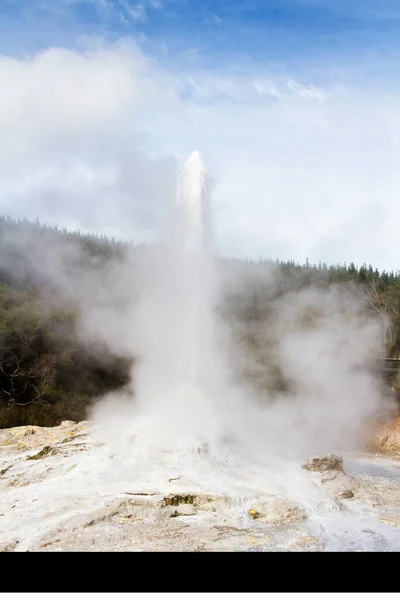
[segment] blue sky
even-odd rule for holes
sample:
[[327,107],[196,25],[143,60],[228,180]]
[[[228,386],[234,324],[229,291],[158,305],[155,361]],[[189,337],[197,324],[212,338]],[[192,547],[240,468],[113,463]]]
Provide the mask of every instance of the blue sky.
[[397,223],[400,219],[398,161],[400,153],[400,2],[394,0],[155,0],[1,0],[0,11],[0,111],[0,210],[141,240],[154,234],[163,218],[164,197],[173,195],[177,165],[195,148],[203,154],[215,181],[213,200],[216,233],[221,251],[231,255],[315,260],[369,262],[381,268],[400,268]]
[[163,60],[183,60],[184,53],[191,49],[198,50],[198,65],[209,68],[228,63],[232,67],[235,61],[267,61],[299,66],[306,60],[312,65],[337,68],[339,62],[361,59],[364,54],[378,59],[380,53],[397,52],[399,48],[400,18],[400,3],[396,0],[163,0],[57,0],[2,0],[0,8],[1,29],[0,52],[16,54],[34,51],[56,45],[76,46],[81,35],[99,35],[111,40],[124,36],[133,36],[140,39],[145,50]]

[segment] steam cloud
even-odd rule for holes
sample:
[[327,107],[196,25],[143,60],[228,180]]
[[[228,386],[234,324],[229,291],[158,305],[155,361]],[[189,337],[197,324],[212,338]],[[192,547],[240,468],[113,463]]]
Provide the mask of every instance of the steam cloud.
[[[125,312],[119,312],[109,305],[103,315],[91,309],[82,312],[82,324],[89,335],[98,335],[103,323],[108,322],[106,339],[122,352],[130,351],[136,359],[132,376],[135,398],[118,395],[99,402],[94,417],[102,436],[117,447],[154,456],[175,450],[185,452],[203,448],[213,457],[234,456],[265,464],[280,458],[292,459],[316,453],[358,449],[363,442],[366,422],[385,404],[378,380],[368,367],[371,358],[384,354],[379,320],[366,316],[361,296],[351,287],[335,286],[323,289],[288,290],[276,295],[281,282],[278,270],[272,266],[249,264],[223,275],[213,252],[212,231],[205,168],[198,154],[194,153],[187,162],[178,180],[178,201],[171,214],[171,226],[158,245],[148,252],[139,268],[128,267],[124,275],[125,289],[137,289],[137,297],[128,299]],[[250,296],[260,290],[266,321],[253,323],[242,319],[240,309],[232,323],[219,317],[223,294],[242,297],[243,309],[249,306]],[[281,391],[275,384],[277,370],[286,383]],[[250,353],[246,338],[251,338],[256,350]],[[245,374],[253,376],[253,386]]]
[[274,493],[282,493],[311,507],[320,502],[319,491],[308,483],[298,460],[317,453],[340,452],[363,449],[369,419],[390,406],[381,389],[380,381],[370,368],[371,359],[383,355],[382,321],[367,314],[361,292],[352,286],[300,286],[295,277],[287,281],[274,263],[220,260],[215,252],[207,171],[198,153],[193,153],[178,174],[176,201],[169,204],[167,195],[164,210],[165,219],[157,243],[144,247],[127,246],[120,256],[108,261],[98,258],[88,259],[77,241],[15,232],[3,238],[2,267],[10,269],[15,277],[33,279],[41,284],[46,300],[78,312],[77,334],[81,342],[93,346],[98,353],[105,344],[112,355],[132,359],[131,384],[96,401],[92,416],[95,436],[113,456],[112,481],[123,480],[131,469],[139,468],[138,480],[165,482],[165,476],[177,471],[211,489],[225,489],[237,480],[239,488],[252,478]]

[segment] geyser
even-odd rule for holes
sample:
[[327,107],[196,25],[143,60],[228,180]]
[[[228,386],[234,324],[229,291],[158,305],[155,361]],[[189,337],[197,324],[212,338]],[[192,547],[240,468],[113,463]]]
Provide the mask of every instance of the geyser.
[[139,359],[135,376],[135,389],[137,401],[136,428],[137,443],[154,443],[158,449],[170,450],[179,445],[195,447],[210,442],[221,430],[219,401],[222,397],[224,367],[221,360],[216,337],[215,307],[217,298],[212,229],[207,183],[206,169],[199,152],[193,152],[182,167],[178,175],[176,200],[171,227],[151,257],[149,268],[151,275],[144,283],[134,314],[133,333]]
[[180,297],[178,314],[172,309],[171,314],[175,330],[175,342],[180,348],[176,374],[178,379],[196,386],[206,385],[210,365],[206,365],[206,358],[213,349],[212,336],[213,332],[215,288],[214,265],[212,247],[212,232],[207,190],[206,169],[199,153],[195,150],[184,164],[178,177],[175,231],[171,231],[171,242],[175,244],[175,253],[173,264],[164,266],[171,282],[177,277],[179,287],[175,287],[176,294]]
[[[247,470],[250,464],[274,469],[274,478],[279,480],[280,461],[298,459],[318,452],[338,452],[358,444],[357,438],[366,419],[373,415],[382,403],[375,376],[366,370],[354,369],[354,364],[367,359],[376,346],[378,337],[377,323],[363,312],[363,307],[352,290],[335,288],[288,290],[276,298],[264,291],[264,299],[273,318],[257,324],[256,349],[273,360],[292,384],[289,390],[269,392],[268,383],[258,392],[241,374],[250,359],[255,364],[258,356],[247,354],[246,342],[233,338],[234,333],[216,314],[222,294],[220,287],[220,271],[216,264],[206,168],[199,153],[193,152],[178,172],[176,199],[167,228],[159,243],[153,246],[133,269],[123,273],[136,289],[126,312],[115,310],[115,328],[120,334],[114,338],[135,360],[132,375],[134,397],[132,402],[123,395],[109,397],[94,410],[101,440],[113,443],[116,452],[162,461],[167,453],[179,462],[207,447],[210,471],[212,461],[239,465]],[[254,264],[246,266],[257,278],[250,287],[250,294],[267,279],[271,290],[279,284],[280,273],[272,268],[251,271]],[[247,284],[227,261],[226,266],[235,282],[239,296]],[[268,373],[268,364],[261,362],[255,366]],[[243,319],[244,334],[250,331],[251,324]]]
[[201,259],[210,249],[209,245],[212,237],[208,198],[207,183],[206,179],[207,173],[205,165],[199,153],[195,150],[186,161],[178,177],[177,188],[177,206],[179,210],[178,223],[178,228],[182,250],[187,257]]

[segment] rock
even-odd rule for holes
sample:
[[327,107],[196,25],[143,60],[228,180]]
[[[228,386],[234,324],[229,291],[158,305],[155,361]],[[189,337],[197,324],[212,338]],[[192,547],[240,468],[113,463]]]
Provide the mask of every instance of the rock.
[[[339,501],[343,499],[350,499],[354,497],[358,488],[358,481],[353,477],[349,476],[342,472],[338,471],[325,471],[320,474],[320,481],[323,486],[325,492],[335,501]],[[339,502],[336,508],[343,509],[344,506]]]
[[17,454],[27,450],[39,452],[44,446],[54,446],[63,441],[71,441],[79,436],[85,437],[89,431],[78,427],[78,425],[70,421],[64,421],[64,426],[50,427],[26,426],[0,430],[0,451],[4,450],[3,455],[9,450],[14,454]]
[[371,441],[372,451],[396,457],[400,457],[400,416],[392,421],[387,422],[380,426],[374,435]]
[[0,552],[11,552],[15,549],[19,542],[18,540],[12,540],[11,542],[7,542],[3,544],[0,544]]
[[271,498],[271,500],[258,503],[253,505],[248,512],[249,516],[255,520],[268,524],[282,524],[298,522],[307,519],[306,511],[295,503],[285,499],[279,499]]
[[77,425],[77,423],[73,421],[69,420],[64,420],[60,425],[61,428],[64,428],[73,427]]
[[336,495],[338,498],[345,499],[349,499],[354,497],[354,491],[348,488],[349,489],[343,489],[338,491]]
[[400,457],[400,427],[393,430],[390,434],[386,442],[383,447],[382,452],[385,454],[391,455],[396,457]]
[[329,455],[313,457],[308,459],[302,466],[303,469],[311,471],[321,472],[332,471],[336,471],[343,474],[343,459],[337,455],[329,454]]
[[40,428],[37,426],[19,426],[21,427],[16,427],[9,430],[11,435],[18,438],[21,437],[29,436],[35,434]]
[[389,436],[394,428],[394,423],[385,423],[376,431],[372,438],[371,443],[371,449],[376,452],[381,452]]
[[[333,500],[346,499],[354,498],[356,484],[353,478],[344,473],[343,464],[343,459],[339,456],[333,454],[310,457],[302,466],[303,469],[314,472],[319,474],[321,484],[323,484],[325,490]],[[337,506],[340,510],[344,506],[339,503]]]

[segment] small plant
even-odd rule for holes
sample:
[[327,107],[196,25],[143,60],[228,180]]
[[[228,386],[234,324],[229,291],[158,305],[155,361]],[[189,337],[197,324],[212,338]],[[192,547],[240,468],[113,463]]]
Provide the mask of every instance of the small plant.
[[194,504],[195,496],[193,495],[175,494],[177,495],[173,495],[165,497],[164,500],[166,506],[178,506],[184,504],[189,504],[193,505]]
[[26,460],[38,460],[46,457],[55,453],[55,450],[50,446],[44,446],[44,448],[35,455],[27,457]]

